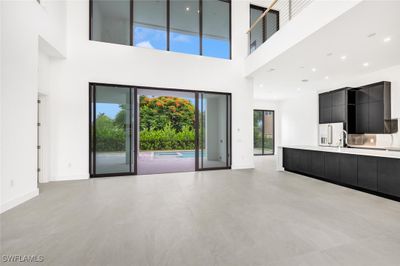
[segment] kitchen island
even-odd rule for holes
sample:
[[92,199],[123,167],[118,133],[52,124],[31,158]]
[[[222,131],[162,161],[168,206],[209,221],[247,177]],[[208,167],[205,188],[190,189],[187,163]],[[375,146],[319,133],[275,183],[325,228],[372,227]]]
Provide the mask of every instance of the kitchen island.
[[300,174],[356,189],[397,200],[400,200],[400,152],[392,151],[365,149],[324,147],[318,146],[301,146],[289,145],[287,146],[278,147],[277,166],[277,170],[283,170]]

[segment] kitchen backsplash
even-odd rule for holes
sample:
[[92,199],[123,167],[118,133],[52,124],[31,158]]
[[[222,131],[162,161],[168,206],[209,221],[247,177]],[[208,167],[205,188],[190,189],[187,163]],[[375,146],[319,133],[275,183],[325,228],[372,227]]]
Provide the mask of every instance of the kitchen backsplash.
[[396,132],[398,133],[390,134],[350,134],[349,136],[348,143],[350,144],[357,145],[372,146],[385,148],[386,147],[400,147],[400,132]]

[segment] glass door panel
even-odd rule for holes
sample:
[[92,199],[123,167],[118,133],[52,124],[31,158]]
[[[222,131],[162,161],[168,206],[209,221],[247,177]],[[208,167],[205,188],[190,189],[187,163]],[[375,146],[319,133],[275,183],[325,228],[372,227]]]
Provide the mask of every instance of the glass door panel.
[[263,154],[263,111],[254,110],[254,119],[253,124],[254,128],[253,132],[254,146],[254,153],[255,155],[259,155]]
[[274,111],[264,110],[254,110],[253,127],[253,144],[254,155],[274,155]]
[[263,120],[264,118],[264,141],[263,146],[264,150],[263,154],[274,154],[274,112],[272,111],[264,111]]
[[128,87],[101,85],[92,86],[91,121],[92,147],[91,174],[92,176],[108,174],[127,174],[135,172],[134,162],[134,152],[132,126],[133,122],[132,109],[132,89]]
[[210,93],[199,93],[198,102],[198,164],[198,169],[229,168],[231,163],[230,152],[231,147],[230,142],[230,95],[226,94]]

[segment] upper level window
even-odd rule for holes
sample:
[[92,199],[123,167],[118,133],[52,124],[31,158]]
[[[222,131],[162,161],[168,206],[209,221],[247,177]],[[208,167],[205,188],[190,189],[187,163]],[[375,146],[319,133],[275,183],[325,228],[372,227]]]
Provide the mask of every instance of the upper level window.
[[[264,18],[254,27],[250,33],[250,52],[252,52],[256,49],[276,32],[279,30],[279,11],[274,10],[270,10]],[[262,15],[266,8],[261,7],[253,5],[250,5],[250,26]]]
[[90,36],[91,40],[163,50],[230,59],[231,55],[231,0],[111,0],[90,0],[91,6],[90,10],[91,14]]
[[134,14],[133,12],[133,34],[134,46],[141,47],[163,50],[167,50],[167,4],[167,0],[151,1],[142,1],[138,0],[133,2],[134,6],[133,7]]
[[129,45],[131,43],[130,36],[130,0],[121,0],[111,1],[97,0],[92,2],[91,24],[92,22],[91,40],[121,44]]

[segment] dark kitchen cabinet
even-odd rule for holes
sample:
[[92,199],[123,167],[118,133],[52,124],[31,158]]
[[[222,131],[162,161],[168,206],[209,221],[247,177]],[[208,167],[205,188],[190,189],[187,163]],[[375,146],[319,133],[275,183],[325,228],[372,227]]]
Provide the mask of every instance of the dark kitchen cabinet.
[[311,152],[307,150],[300,150],[299,157],[300,155],[299,160],[298,171],[302,173],[309,174],[311,169]]
[[358,156],[357,164],[358,166],[358,176],[357,174],[358,182],[358,186],[362,188],[368,189],[373,191],[377,191],[377,176],[378,166],[377,159],[376,157],[362,156]]
[[357,104],[356,109],[356,133],[361,134],[368,132],[368,128],[369,120],[368,116],[369,112],[369,103],[367,102],[368,103]]
[[384,132],[384,110],[383,103],[382,101],[380,102],[370,102],[368,106],[368,133],[375,133],[379,134]]
[[347,185],[357,186],[357,170],[358,172],[357,165],[357,156],[355,155],[341,154],[340,157],[340,178],[341,182]]
[[369,101],[369,89],[367,88],[361,88],[357,90],[356,95],[356,100],[357,104],[361,104],[368,103]]
[[346,104],[347,90],[346,88],[329,92],[320,94],[319,97],[319,123],[332,123],[341,122],[345,123],[347,119],[346,118],[347,102]]
[[320,123],[331,123],[332,119],[332,108],[323,108],[321,111]]
[[327,92],[329,93],[323,93],[319,95],[320,103],[320,104],[323,109],[327,108],[331,108],[332,106],[332,100],[331,93]]
[[338,184],[358,188],[381,195],[390,196],[400,200],[400,159],[385,158],[370,156],[346,154],[335,152],[325,152],[310,150],[283,148],[283,165],[285,170],[323,179]]
[[312,175],[318,177],[323,177],[324,175],[325,163],[324,159],[324,155],[325,153],[317,151],[310,151],[311,164],[310,173]]
[[287,170],[293,170],[293,158],[292,154],[293,149],[283,148],[283,167]]
[[[355,133],[362,134],[381,134],[397,132],[397,127],[393,126],[396,123],[392,123],[391,116],[391,82],[379,82],[355,89],[355,106],[356,110],[355,114],[356,128]],[[350,131],[348,132],[352,133],[354,132]]]
[[341,154],[327,152],[324,157],[325,161],[324,178],[330,180],[330,181],[339,182],[340,180],[340,158]]
[[331,121],[332,123],[341,122],[345,122],[346,120],[346,109],[344,105],[340,105],[342,106],[333,106],[331,110]]
[[331,92],[331,100],[332,106],[342,106],[346,104],[346,91],[345,89],[341,89],[336,91]]
[[378,191],[382,193],[394,196],[400,197],[400,159],[383,158],[379,158],[378,163]]

